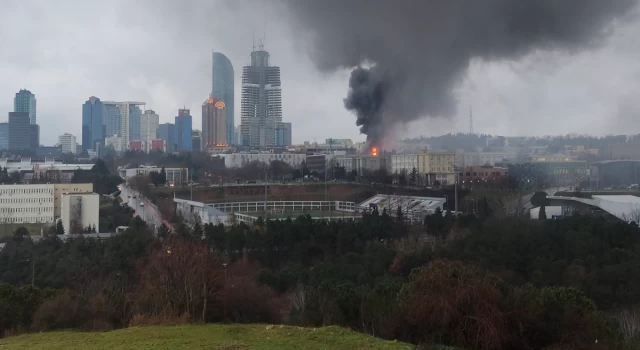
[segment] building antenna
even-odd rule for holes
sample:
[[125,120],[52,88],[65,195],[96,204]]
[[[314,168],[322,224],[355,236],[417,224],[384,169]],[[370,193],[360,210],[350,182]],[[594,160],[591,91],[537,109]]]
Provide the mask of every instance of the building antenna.
[[265,17],[264,27],[263,36],[263,41],[262,39],[263,48],[266,43],[266,38],[267,22]]
[[469,123],[469,133],[470,135],[474,135],[473,124],[472,106],[470,105]]
[[254,27],[252,34],[252,51],[255,51],[255,29]]

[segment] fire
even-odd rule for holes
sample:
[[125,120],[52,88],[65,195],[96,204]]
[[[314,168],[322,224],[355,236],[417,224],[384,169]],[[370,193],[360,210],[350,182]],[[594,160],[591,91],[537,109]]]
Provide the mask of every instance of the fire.
[[374,146],[373,148],[372,146],[371,152],[371,156],[377,157],[379,152],[379,151],[378,147]]

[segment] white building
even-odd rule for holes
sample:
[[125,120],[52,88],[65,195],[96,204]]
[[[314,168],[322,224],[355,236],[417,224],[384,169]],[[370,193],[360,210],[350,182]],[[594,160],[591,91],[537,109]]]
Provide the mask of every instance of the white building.
[[267,153],[234,153],[232,154],[222,154],[216,155],[224,160],[226,168],[238,168],[246,165],[254,161],[258,161],[264,163],[269,164],[273,161],[278,160],[287,164],[294,168],[299,168],[306,159],[306,154],[282,153],[283,154]]
[[77,148],[76,138],[74,135],[67,133],[64,134],[59,136],[59,142],[58,142],[61,147],[62,154],[63,153],[69,153],[76,154]]
[[85,232],[86,229],[90,228],[94,228],[97,230],[99,226],[99,195],[95,193],[80,193],[76,194],[63,194],[61,198],[61,206],[62,212],[61,219],[66,234],[79,234]]
[[412,173],[413,169],[418,169],[418,154],[403,154],[401,155],[390,155],[390,172],[393,174],[399,174],[404,171],[408,173]]
[[0,223],[52,223],[54,220],[54,184],[44,184],[24,185],[20,185],[0,185]]
[[157,139],[157,132],[159,125],[159,116],[152,110],[147,110],[141,115],[140,132],[140,138],[143,143],[144,148],[145,152],[149,152],[151,145],[151,141]]
[[[158,168],[157,166],[140,166],[142,167],[125,169],[123,168],[118,170],[120,178],[127,180],[136,176],[149,176],[152,172],[156,172],[160,173],[162,168]],[[189,178],[188,168],[165,168],[166,180],[169,185],[173,184],[177,184],[187,182]]]
[[114,136],[109,136],[105,138],[105,147],[112,147],[116,152],[120,152],[123,150],[122,145],[122,138],[116,135],[112,135]]

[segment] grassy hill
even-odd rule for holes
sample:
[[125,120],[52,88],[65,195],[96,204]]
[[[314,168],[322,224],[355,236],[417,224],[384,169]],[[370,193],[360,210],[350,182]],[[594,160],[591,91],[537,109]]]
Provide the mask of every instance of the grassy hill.
[[307,328],[284,326],[250,325],[209,325],[163,326],[136,327],[107,332],[90,332],[68,331],[30,334],[0,339],[0,350],[34,350],[38,349],[57,350],[129,350],[175,350],[198,349],[214,350],[285,349],[346,349],[350,350],[371,349],[403,350],[416,348],[410,344],[383,340],[337,327]]

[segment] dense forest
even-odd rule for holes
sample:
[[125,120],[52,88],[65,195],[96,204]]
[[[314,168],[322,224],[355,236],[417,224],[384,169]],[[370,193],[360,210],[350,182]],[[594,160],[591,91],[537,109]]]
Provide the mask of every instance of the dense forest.
[[139,218],[130,218],[130,229],[116,237],[103,241],[78,238],[63,243],[55,234],[36,242],[18,233],[8,239],[0,257],[0,332],[11,333],[70,328],[98,330],[148,324],[169,324],[185,322],[251,322],[284,323],[307,326],[340,325],[385,338],[402,340],[420,344],[444,344],[470,349],[635,349],[639,347],[640,261],[640,230],[637,226],[594,217],[573,217],[558,221],[539,221],[435,214],[426,217],[422,226],[408,226],[402,219],[376,212],[365,215],[360,222],[315,222],[306,216],[280,221],[258,221],[255,226],[238,225],[231,227],[207,225],[188,228],[176,218],[173,232],[164,226],[156,237]]

